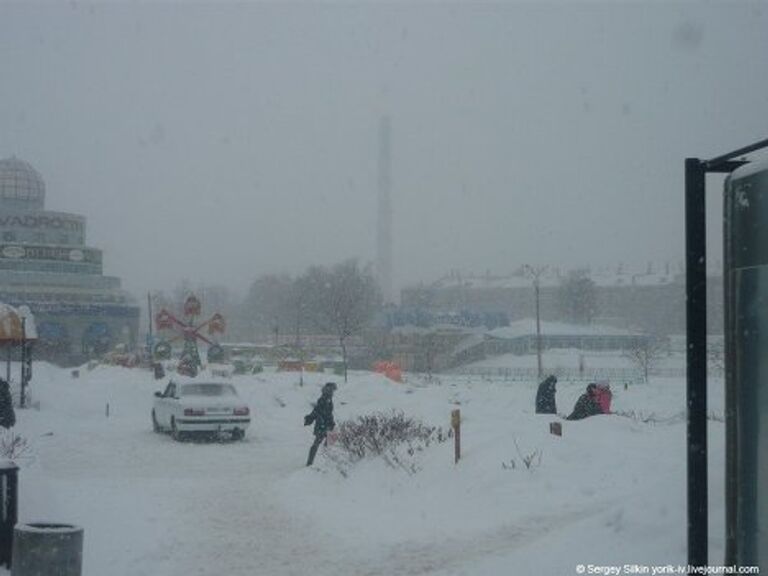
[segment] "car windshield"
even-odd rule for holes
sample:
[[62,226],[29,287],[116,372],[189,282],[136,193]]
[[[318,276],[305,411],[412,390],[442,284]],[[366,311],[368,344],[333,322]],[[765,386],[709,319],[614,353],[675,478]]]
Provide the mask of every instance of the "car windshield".
[[196,383],[194,384],[190,384],[182,385],[180,389],[180,396],[184,397],[191,396],[233,396],[237,394],[233,386],[226,384],[204,383]]

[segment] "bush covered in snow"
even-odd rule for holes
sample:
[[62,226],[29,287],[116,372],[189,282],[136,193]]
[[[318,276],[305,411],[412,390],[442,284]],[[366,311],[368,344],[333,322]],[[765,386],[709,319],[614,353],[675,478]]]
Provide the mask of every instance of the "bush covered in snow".
[[443,443],[451,436],[450,432],[446,434],[441,427],[431,427],[416,419],[408,416],[400,411],[394,410],[386,413],[378,412],[342,422],[336,428],[335,441],[328,455],[337,465],[341,473],[346,475],[346,469],[351,465],[367,457],[380,457],[388,464],[396,468],[401,468],[410,473],[416,473],[419,468],[415,456],[434,443]]
[[27,439],[11,430],[0,430],[0,458],[15,461],[21,459],[31,457],[31,447]]

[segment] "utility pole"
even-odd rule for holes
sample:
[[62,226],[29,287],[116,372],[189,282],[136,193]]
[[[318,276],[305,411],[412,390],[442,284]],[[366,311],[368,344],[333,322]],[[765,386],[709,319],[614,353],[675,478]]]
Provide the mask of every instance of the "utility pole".
[[379,130],[379,148],[377,193],[378,199],[377,222],[377,246],[376,269],[379,284],[385,304],[393,303],[394,299],[392,291],[392,220],[391,197],[391,124],[389,116],[384,116],[380,119]]
[[532,278],[535,291],[536,324],[537,358],[537,377],[541,381],[543,371],[542,362],[541,328],[540,325],[540,276],[547,270],[548,266],[533,267],[529,265],[523,265],[523,273],[530,278]]
[[147,346],[148,356],[151,362],[152,357],[153,343],[153,324],[152,301],[151,294],[148,290],[147,296],[148,312],[148,337]]
[[542,376],[542,360],[541,339],[540,316],[540,285],[538,275],[534,281],[536,305],[536,319],[537,341],[537,363],[538,379],[541,380]]

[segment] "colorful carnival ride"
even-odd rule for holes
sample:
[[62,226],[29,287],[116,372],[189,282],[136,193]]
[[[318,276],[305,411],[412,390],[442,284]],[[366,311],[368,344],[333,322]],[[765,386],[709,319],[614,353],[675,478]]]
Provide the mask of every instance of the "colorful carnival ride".
[[[200,324],[198,320],[201,314],[201,302],[195,295],[190,294],[184,303],[183,310],[184,317],[181,319],[165,309],[161,309],[155,316],[155,324],[158,331],[165,331],[172,335],[161,340],[154,346],[153,353],[156,359],[165,360],[171,357],[172,343],[183,339],[183,349],[178,363],[177,372],[184,375],[196,376],[202,364],[198,350],[198,340],[208,344],[207,361],[213,363],[221,362],[224,358],[224,350],[214,339],[215,335],[224,333],[226,325],[223,315],[216,313]],[[204,336],[203,331],[207,331],[209,337]]]

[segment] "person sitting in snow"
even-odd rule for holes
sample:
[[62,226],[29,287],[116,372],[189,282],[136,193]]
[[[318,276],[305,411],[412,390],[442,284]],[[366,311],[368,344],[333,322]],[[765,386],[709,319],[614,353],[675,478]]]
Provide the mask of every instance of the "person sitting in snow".
[[334,382],[328,382],[323,386],[322,393],[311,413],[305,416],[303,425],[308,426],[314,422],[314,430],[315,440],[310,449],[307,462],[307,467],[312,465],[317,451],[320,445],[327,435],[327,433],[335,428],[335,423],[333,415],[333,394],[337,387]]
[[597,385],[594,383],[590,383],[587,387],[585,393],[580,396],[575,405],[573,411],[566,419],[569,420],[578,420],[604,413],[597,398]]
[[536,397],[536,414],[556,414],[556,401],[555,399],[557,379],[554,375],[550,375],[539,384]]
[[595,399],[600,407],[602,413],[607,414],[611,413],[612,392],[609,383],[606,381],[596,383]]

